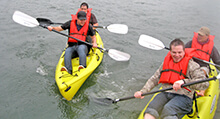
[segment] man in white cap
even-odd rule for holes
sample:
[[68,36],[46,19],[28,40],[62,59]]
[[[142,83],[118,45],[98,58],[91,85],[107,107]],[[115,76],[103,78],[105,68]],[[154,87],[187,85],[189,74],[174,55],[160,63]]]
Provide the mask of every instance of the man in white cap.
[[[191,41],[190,41],[186,43],[185,48],[194,48],[196,49],[196,53],[195,53],[194,57],[207,61],[210,61],[210,58],[216,64],[220,65],[220,57],[219,53],[217,49],[214,45],[214,40],[215,36],[214,35],[210,35],[210,29],[206,27],[202,26],[197,33],[195,32],[194,31],[194,36]],[[208,77],[209,71],[209,66],[208,64],[198,60],[194,59],[200,66],[201,68]],[[200,95],[204,96],[204,91],[199,92],[201,93],[197,93]],[[218,68],[219,71],[220,69],[219,67],[215,67]]]

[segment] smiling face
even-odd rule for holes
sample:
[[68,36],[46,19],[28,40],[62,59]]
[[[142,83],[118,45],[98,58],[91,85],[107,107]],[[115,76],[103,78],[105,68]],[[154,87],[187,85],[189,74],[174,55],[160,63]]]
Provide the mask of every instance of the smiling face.
[[84,19],[81,20],[77,18],[77,24],[81,26],[85,26],[84,25],[86,22],[86,20]]
[[198,34],[198,39],[197,40],[202,43],[206,42],[207,41],[209,36],[208,35],[204,35]]
[[83,11],[87,13],[87,9],[88,9],[86,5],[82,5],[80,8],[82,12]]
[[184,48],[182,45],[176,45],[178,46],[171,45],[171,51],[170,49],[171,56],[173,59],[175,63],[176,61],[176,63],[180,61],[182,61],[180,60],[184,57],[185,53]]

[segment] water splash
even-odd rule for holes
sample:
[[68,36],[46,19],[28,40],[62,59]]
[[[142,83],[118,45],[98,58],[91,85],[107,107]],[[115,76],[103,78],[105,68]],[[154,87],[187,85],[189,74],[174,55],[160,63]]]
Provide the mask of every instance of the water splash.
[[40,74],[41,75],[46,76],[44,75],[48,75],[48,74],[45,69],[41,64],[36,70],[36,72]]
[[100,74],[101,77],[104,77],[109,78],[109,75],[113,74],[111,73],[113,72],[107,72],[107,70],[105,70],[104,73]]

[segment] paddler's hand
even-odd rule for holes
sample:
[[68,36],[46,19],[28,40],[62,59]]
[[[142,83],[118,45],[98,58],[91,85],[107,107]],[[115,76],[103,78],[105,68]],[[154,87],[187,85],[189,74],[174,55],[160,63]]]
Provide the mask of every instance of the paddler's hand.
[[52,31],[53,27],[51,26],[49,26],[47,27],[49,31]]
[[93,47],[95,48],[99,47],[97,45],[97,43],[93,43]]
[[140,91],[136,91],[138,92],[135,92],[134,96],[135,98],[139,98],[143,99],[145,97],[140,95],[142,95],[142,92]]
[[184,83],[184,81],[183,80],[179,80],[179,81],[174,82],[173,87],[173,89],[177,91],[177,90],[181,89],[181,85],[185,84]]
[[200,90],[202,91],[197,92],[199,91],[196,91],[197,95],[202,96],[204,96],[205,92],[205,90]]

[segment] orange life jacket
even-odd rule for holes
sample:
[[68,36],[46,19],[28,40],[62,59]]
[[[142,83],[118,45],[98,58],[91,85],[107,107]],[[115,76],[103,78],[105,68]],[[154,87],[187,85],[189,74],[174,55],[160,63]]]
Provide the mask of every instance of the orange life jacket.
[[215,36],[211,35],[209,35],[209,39],[208,43],[207,43],[203,45],[199,44],[197,40],[198,38],[198,33],[194,32],[194,36],[192,40],[192,43],[191,48],[196,48],[197,50],[194,55],[194,57],[208,61],[209,61],[210,57],[214,44],[214,40]]
[[191,49],[186,49],[185,51],[185,55],[182,60],[177,63],[174,62],[172,57],[171,56],[170,52],[168,52],[168,53],[164,60],[163,64],[163,68],[161,72],[159,83],[167,83],[172,84],[176,81],[183,79],[187,78],[186,77],[187,69],[189,60],[192,58],[191,52],[194,52],[194,49],[193,49],[189,48]]
[[[86,14],[87,18],[86,22],[82,28],[78,31],[77,28],[76,24],[77,18],[77,14],[75,15],[70,15],[72,16],[72,20],[70,24],[70,33],[69,35],[77,39],[84,41],[86,41],[87,34],[89,26],[89,20],[91,16],[91,9],[92,11],[91,7],[89,10],[88,8],[87,15]],[[76,42],[74,43],[78,42],[78,41],[72,38],[68,38],[68,42]],[[80,9],[79,9],[77,13],[78,13]]]

